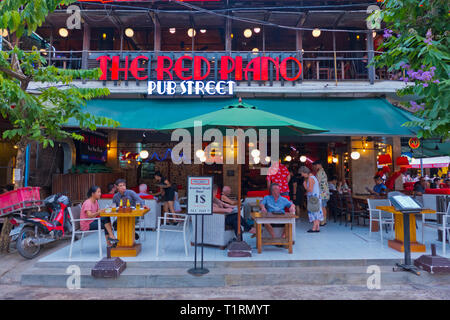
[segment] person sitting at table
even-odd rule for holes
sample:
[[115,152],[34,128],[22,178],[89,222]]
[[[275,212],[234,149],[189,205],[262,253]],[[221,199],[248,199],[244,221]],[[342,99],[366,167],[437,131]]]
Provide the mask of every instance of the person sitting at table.
[[[222,190],[221,196],[220,200],[225,203],[233,206],[237,206],[238,205],[238,201],[230,198],[232,191],[231,187],[229,186],[224,186]],[[241,204],[244,210],[244,218],[245,220],[249,220],[251,215],[251,205],[248,203],[243,203]]]
[[[101,197],[101,188],[97,186],[93,186],[88,190],[87,195],[88,199],[83,203],[81,208],[80,219],[84,219],[95,218],[99,217],[100,213],[99,205],[98,201]],[[119,241],[115,236],[112,229],[110,217],[101,217],[100,219],[101,229],[104,229],[106,241],[109,248],[110,247],[115,246]],[[98,230],[98,220],[83,220],[79,222],[81,231]]]
[[[280,186],[276,182],[270,185],[269,191],[269,195],[264,197],[262,201],[260,202],[260,206],[261,212],[265,214],[270,213],[276,213],[285,212],[285,208],[289,208],[289,213],[295,214],[295,205],[285,197],[281,196]],[[273,228],[270,224],[265,224],[266,229],[272,237],[272,238],[276,238]],[[285,234],[283,231],[282,238],[285,238]]]
[[[225,225],[232,227],[237,237],[238,234],[237,212],[231,213],[238,208],[237,207],[226,203],[219,199],[213,196],[213,213],[226,214],[225,221]],[[246,220],[241,218],[241,225],[245,231],[243,232],[248,232],[252,234],[256,234],[256,229],[247,224]],[[213,185],[213,194],[217,194],[218,187],[217,185]]]
[[380,176],[376,175],[373,179],[374,179],[375,185],[372,190],[366,187],[366,189],[370,194],[377,195],[385,195],[387,192],[387,188],[384,184],[382,179]]
[[430,185],[430,188],[433,189],[439,189],[441,184],[441,178],[437,177],[432,180],[433,181]]
[[[136,207],[136,203],[139,203],[143,208],[148,209],[148,208],[149,207],[145,206],[145,201],[142,199],[132,190],[127,189],[126,183],[126,179],[118,179],[115,184],[116,184],[117,188],[117,192],[114,196],[113,199],[113,203],[118,207],[120,206],[120,202],[122,199],[122,206],[126,206],[128,199],[130,202],[130,206],[135,207]],[[137,240],[139,239],[139,235],[135,232],[135,239]],[[117,220],[115,223],[115,227],[116,229]]]
[[116,183],[109,183],[107,186],[107,193],[110,194],[115,194],[117,192],[117,188],[115,184]]
[[133,190],[127,189],[126,183],[126,179],[118,179],[116,182],[117,189],[117,193],[116,193],[113,198],[113,202],[118,208],[120,205],[120,200],[123,200],[122,203],[124,207],[127,203],[127,200],[131,201],[130,202],[130,206],[135,207],[136,207],[136,203],[138,203],[143,207],[145,207],[145,203],[144,200],[139,197]]
[[419,181],[417,181],[414,185],[413,189],[415,197],[416,196],[422,196],[425,192],[425,191],[428,186],[428,184],[424,177],[420,177]]
[[146,196],[150,194],[147,192],[148,188],[146,184],[140,184],[139,187],[139,191],[138,195],[141,196]]

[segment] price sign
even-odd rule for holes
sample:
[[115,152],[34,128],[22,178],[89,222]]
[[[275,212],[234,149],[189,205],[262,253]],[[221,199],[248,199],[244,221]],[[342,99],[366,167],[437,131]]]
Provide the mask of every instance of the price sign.
[[213,196],[212,192],[213,188],[213,177],[188,177],[187,190],[187,213],[193,215],[208,215],[212,214],[212,206]]

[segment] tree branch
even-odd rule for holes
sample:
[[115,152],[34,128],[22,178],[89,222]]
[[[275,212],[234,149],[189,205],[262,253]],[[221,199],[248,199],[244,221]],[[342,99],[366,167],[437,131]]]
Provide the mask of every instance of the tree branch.
[[4,67],[0,67],[0,71],[1,71],[5,73],[12,77],[17,79],[21,81],[28,81],[29,83],[30,79],[28,77],[23,74],[19,73],[15,71]]

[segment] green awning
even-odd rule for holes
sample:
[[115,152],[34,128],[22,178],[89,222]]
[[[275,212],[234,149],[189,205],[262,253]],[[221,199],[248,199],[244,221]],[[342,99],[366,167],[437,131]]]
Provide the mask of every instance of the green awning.
[[[286,98],[245,98],[244,101],[266,111],[324,128],[330,131],[319,135],[377,135],[384,136],[388,135],[407,136],[415,135],[411,128],[402,127],[402,124],[415,118],[411,114],[394,106],[384,99],[378,98],[312,98],[308,99],[298,98],[294,99]],[[123,129],[154,129],[159,128],[167,124],[218,110],[226,105],[235,103],[238,99],[215,99],[211,98],[195,99],[104,99],[92,100],[87,103],[86,110],[91,114],[109,117],[120,122]],[[69,125],[76,126],[75,122]]]

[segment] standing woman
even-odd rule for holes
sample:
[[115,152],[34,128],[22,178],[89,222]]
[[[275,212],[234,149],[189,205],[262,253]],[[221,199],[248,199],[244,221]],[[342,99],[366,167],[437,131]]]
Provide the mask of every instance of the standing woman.
[[161,194],[163,202],[163,206],[164,212],[176,213],[175,212],[174,204],[175,200],[175,190],[170,181],[162,175],[160,171],[156,171],[154,176],[161,190]]
[[[80,221],[80,227],[82,231],[94,230],[98,230],[98,220],[89,220],[89,218],[99,218],[100,212],[98,201],[101,196],[101,191],[100,187],[96,186],[92,186],[87,193],[88,198],[82,205],[80,217],[82,219],[88,219]],[[105,234],[107,245],[110,247],[116,245],[119,241],[115,236],[112,229],[111,222],[109,217],[101,217],[100,224],[101,222],[101,229],[105,229]]]
[[[317,179],[312,173],[310,169],[304,166],[302,166],[299,171],[305,180],[304,183],[304,188],[306,189],[308,206],[307,207],[308,211],[309,221],[314,223],[312,229],[308,230],[309,233],[320,232],[320,221],[323,221],[324,217],[323,216],[321,201],[320,196],[320,192],[319,183]],[[312,207],[315,207],[314,211],[311,210]]]

